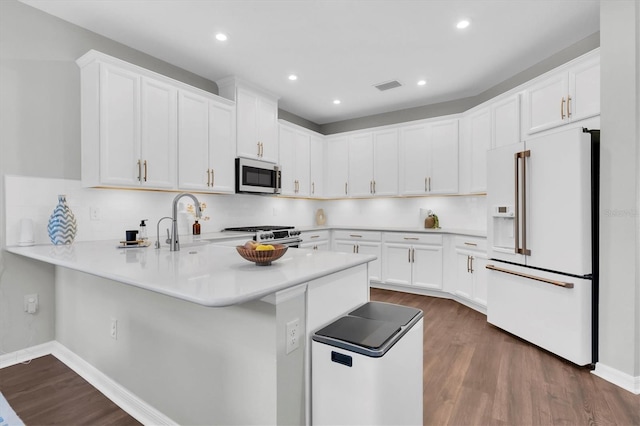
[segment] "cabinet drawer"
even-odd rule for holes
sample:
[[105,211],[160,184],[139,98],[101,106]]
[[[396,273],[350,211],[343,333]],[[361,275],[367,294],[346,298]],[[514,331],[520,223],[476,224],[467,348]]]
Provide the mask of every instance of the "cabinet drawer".
[[305,231],[300,234],[301,239],[304,243],[316,241],[327,240],[329,239],[329,231],[327,230],[324,230],[320,231]]
[[455,236],[454,241],[455,247],[461,249],[473,250],[475,251],[486,252],[486,238],[479,237],[463,236]]
[[381,242],[381,232],[372,231],[340,230],[335,230],[333,236],[334,240],[342,240],[365,241],[374,241]]
[[384,233],[384,242],[392,242],[412,244],[421,244],[442,245],[443,241],[442,234],[411,233]]

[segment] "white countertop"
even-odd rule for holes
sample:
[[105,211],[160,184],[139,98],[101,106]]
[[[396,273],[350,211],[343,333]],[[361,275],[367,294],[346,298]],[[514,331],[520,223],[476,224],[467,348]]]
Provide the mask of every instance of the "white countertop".
[[76,270],[210,307],[230,306],[261,298],[279,291],[343,270],[375,260],[375,256],[360,254],[350,254],[302,249],[289,249],[283,257],[268,266],[258,266],[240,257],[235,248],[213,244],[199,244],[190,246],[185,238],[180,251],[170,252],[166,246],[158,250],[152,247],[130,248],[117,248],[117,241],[77,242],[69,246],[39,245],[28,247],[6,247],[8,252]]
[[486,238],[486,231],[451,228],[441,228],[433,229],[416,226],[417,227],[398,227],[376,226],[350,226],[327,225],[323,226],[308,226],[296,227],[301,231],[339,230],[377,231],[380,232],[397,232],[416,233],[439,234],[451,234],[471,236]]

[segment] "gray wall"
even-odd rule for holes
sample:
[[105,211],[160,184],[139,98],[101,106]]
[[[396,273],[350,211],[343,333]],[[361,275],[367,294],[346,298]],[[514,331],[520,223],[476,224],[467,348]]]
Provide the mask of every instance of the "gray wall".
[[[217,86],[212,82],[13,0],[0,0],[0,200],[0,245],[5,246],[4,179],[5,174],[58,178],[80,179],[80,72],[74,61],[92,48],[217,94]],[[54,339],[54,283],[52,266],[0,252],[0,355]],[[39,293],[41,309],[34,317],[22,311],[23,295]],[[51,200],[52,211],[57,200]]]
[[639,204],[640,134],[640,5],[638,1],[601,1],[601,144],[600,277],[600,362],[637,378],[640,374],[640,259],[638,218],[640,214]]
[[461,113],[471,108],[495,97],[575,58],[596,48],[600,45],[600,33],[595,33],[579,42],[559,52],[505,81],[473,97],[441,103],[417,107],[337,122],[320,125],[320,133],[327,135],[349,131],[399,123],[451,114]]

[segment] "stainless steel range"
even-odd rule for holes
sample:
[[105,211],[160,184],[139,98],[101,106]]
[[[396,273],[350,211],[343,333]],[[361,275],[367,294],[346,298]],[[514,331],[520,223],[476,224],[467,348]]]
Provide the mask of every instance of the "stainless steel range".
[[274,244],[283,244],[292,247],[299,247],[299,243],[302,241],[300,236],[301,232],[297,230],[292,226],[249,226],[245,227],[239,227],[225,228],[224,231],[235,232],[246,232],[250,238],[259,243]]

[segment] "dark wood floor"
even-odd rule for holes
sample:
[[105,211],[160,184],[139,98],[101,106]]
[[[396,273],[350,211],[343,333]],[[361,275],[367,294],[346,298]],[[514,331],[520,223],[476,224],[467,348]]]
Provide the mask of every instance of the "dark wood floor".
[[484,315],[450,300],[375,289],[371,289],[371,300],[381,301],[416,307],[424,311],[424,425],[640,425],[640,395],[635,395],[591,374],[589,370],[575,366],[488,324]]
[[141,425],[136,420],[117,406],[82,378],[52,355],[34,359],[28,364],[20,364],[0,369],[0,390],[16,413],[27,426],[38,425]]
[[[451,300],[372,289],[371,299],[415,307],[424,310],[424,425],[640,425],[640,397],[613,385],[590,373],[510,335],[488,324],[485,316]],[[138,423],[52,355],[35,359],[28,365],[21,364],[0,370],[0,390],[26,425],[133,425]]]

